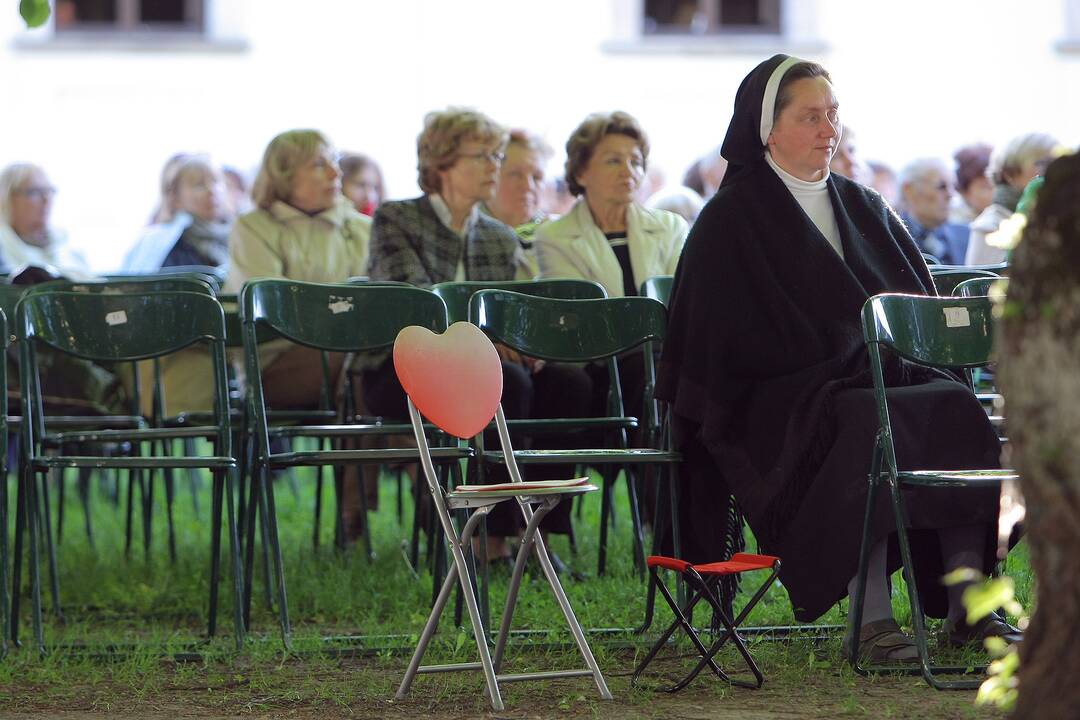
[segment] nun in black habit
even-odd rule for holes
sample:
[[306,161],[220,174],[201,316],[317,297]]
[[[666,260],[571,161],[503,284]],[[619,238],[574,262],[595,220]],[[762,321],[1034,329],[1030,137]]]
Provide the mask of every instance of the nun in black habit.
[[[672,404],[676,443],[685,455],[681,504],[684,557],[695,562],[712,561],[741,543],[741,511],[763,551],[783,558],[782,578],[799,621],[814,621],[854,587],[877,417],[867,352],[862,339],[859,311],[870,296],[884,292],[936,294],[927,267],[906,228],[878,193],[827,169],[842,132],[830,76],[818,65],[780,54],[758,65],[741,83],[722,151],[730,166],[719,190],[704,209],[689,235],[676,273],[656,395]],[[972,391],[956,377],[889,358],[886,368],[897,456],[902,469],[998,468],[999,441]],[[990,569],[998,504],[996,491],[936,490],[908,495],[909,523],[925,613],[947,618],[946,631],[954,645],[1016,630],[996,619],[976,628],[966,627],[959,587],[944,588],[941,575],[957,566]],[[892,618],[888,575],[900,567],[889,500],[881,493],[860,639],[863,654],[874,660],[902,661],[916,658],[914,646]]]

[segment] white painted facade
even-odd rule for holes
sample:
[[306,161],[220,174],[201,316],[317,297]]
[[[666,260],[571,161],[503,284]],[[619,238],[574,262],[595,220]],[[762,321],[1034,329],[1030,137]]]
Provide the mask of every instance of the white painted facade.
[[253,170],[268,139],[285,128],[321,128],[341,148],[370,153],[383,165],[391,198],[415,195],[415,142],[425,111],[451,104],[475,106],[505,124],[530,127],[560,149],[570,131],[589,111],[620,108],[637,115],[652,138],[652,161],[675,183],[693,159],[721,141],[739,80],[756,62],[779,50],[821,61],[833,74],[845,122],[857,129],[861,155],[898,165],[918,155],[948,155],[958,145],[977,140],[999,142],[1024,131],[1046,130],[1072,146],[1080,142],[1080,5],[1074,0],[909,0],[901,4],[867,0],[785,0],[786,40],[650,45],[638,41],[641,0],[304,0],[207,0],[207,40],[179,46],[96,46],[55,40],[51,29],[25,30],[12,0],[5,0],[0,27],[0,164],[26,159],[43,165],[59,189],[54,216],[99,271],[115,268],[154,206],[161,164],[178,150],[211,152],[219,161]]

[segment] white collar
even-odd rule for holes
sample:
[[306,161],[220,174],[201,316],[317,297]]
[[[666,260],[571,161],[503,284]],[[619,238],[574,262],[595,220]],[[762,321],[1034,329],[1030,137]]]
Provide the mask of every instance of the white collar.
[[478,202],[473,205],[467,217],[460,232],[456,230],[452,227],[452,213],[449,207],[443,198],[437,193],[430,193],[428,197],[434,211],[442,224],[456,234],[463,238],[468,236],[471,232],[476,222],[479,213],[480,203]]
[[813,192],[825,190],[827,181],[830,175],[830,170],[826,168],[825,173],[821,180],[817,181],[806,181],[796,177],[786,171],[776,163],[772,157],[770,152],[766,151],[765,156],[766,161],[791,191]]

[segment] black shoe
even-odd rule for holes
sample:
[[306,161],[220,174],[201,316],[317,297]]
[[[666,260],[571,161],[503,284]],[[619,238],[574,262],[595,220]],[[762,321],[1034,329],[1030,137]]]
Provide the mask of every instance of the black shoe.
[[941,634],[942,644],[957,648],[970,647],[977,647],[981,649],[985,640],[991,637],[999,637],[1009,644],[1015,644],[1021,642],[1023,638],[1023,632],[1005,621],[1003,617],[996,613],[992,613],[973,625],[969,625],[965,622],[955,623],[950,620],[946,620],[942,627]]

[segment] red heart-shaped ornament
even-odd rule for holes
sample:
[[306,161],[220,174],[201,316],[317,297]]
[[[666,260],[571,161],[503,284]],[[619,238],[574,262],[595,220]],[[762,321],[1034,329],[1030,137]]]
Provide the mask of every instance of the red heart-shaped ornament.
[[476,326],[466,322],[456,322],[440,335],[420,326],[409,326],[399,332],[394,345],[394,364],[401,385],[421,414],[451,435],[467,440],[484,429],[494,416],[502,393],[502,370],[499,356],[490,340]]

